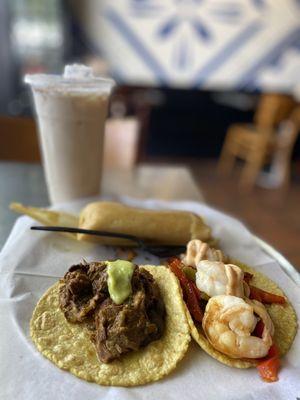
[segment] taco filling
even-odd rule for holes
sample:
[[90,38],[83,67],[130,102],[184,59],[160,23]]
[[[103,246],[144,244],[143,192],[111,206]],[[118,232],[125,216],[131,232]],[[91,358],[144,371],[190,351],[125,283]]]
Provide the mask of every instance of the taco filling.
[[[278,287],[265,276],[238,262],[230,263],[229,259],[219,250],[213,249],[199,240],[193,240],[188,244],[186,254],[179,258],[173,258],[168,261],[168,266],[177,277],[182,287],[183,295],[187,308],[187,315],[190,325],[192,336],[203,349],[214,358],[228,365],[240,368],[246,368],[257,366],[262,378],[267,381],[273,381],[278,379],[277,375],[279,367],[279,354],[283,355],[291,345],[296,331],[296,319],[294,311]],[[288,333],[284,337],[282,326],[288,325]],[[275,288],[275,293],[264,290],[265,287]]]
[[112,262],[85,263],[72,266],[62,279],[47,290],[37,303],[30,322],[30,335],[38,350],[47,358],[60,368],[69,372],[82,379],[106,386],[136,386],[159,380],[174,370],[187,351],[191,339],[189,326],[179,284],[173,273],[167,267],[146,265],[138,267],[126,261],[117,260]]
[[127,261],[118,260],[113,262],[82,264],[72,266],[62,279],[59,294],[59,304],[68,322],[81,324],[85,322],[91,333],[90,337],[95,346],[98,358],[101,362],[108,363],[119,358],[126,353],[138,350],[153,341],[160,339],[164,331],[165,323],[165,307],[157,284],[149,272]]

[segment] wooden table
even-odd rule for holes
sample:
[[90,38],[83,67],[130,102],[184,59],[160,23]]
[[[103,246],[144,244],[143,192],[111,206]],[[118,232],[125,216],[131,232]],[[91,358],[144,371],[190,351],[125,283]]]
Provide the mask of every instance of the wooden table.
[[[105,195],[122,195],[144,199],[149,198],[153,198],[165,200],[191,200],[203,202],[203,197],[194,180],[189,169],[186,167],[178,165],[141,165],[132,170],[108,170],[104,172],[102,184],[102,193]],[[21,202],[25,204],[39,206],[45,206],[49,205],[47,190],[42,168],[40,164],[5,162],[0,162],[0,251],[18,215],[9,210],[9,206],[10,202],[15,201]],[[280,254],[273,248],[259,238],[254,237],[258,244],[272,257],[277,260],[282,267],[292,278],[296,282],[300,284],[300,280],[299,276],[292,265]]]
[[169,165],[152,165],[142,164],[132,170],[123,170],[113,169],[105,171],[103,178],[102,191],[103,194],[111,195],[120,194],[142,199],[153,198],[167,200],[185,200],[204,201],[203,197],[193,178],[189,169],[183,166]]
[[[145,165],[141,164],[135,168],[130,170],[113,169],[104,171],[102,186],[102,195],[122,195],[139,198],[153,198],[167,200],[186,200],[203,201],[203,197],[196,184],[188,168],[184,166],[176,165]],[[27,205],[42,206],[49,206],[49,201],[42,167],[40,164],[8,162],[0,162],[0,250],[4,243],[11,229],[14,222],[18,216],[9,210],[9,204],[13,201],[21,202]]]

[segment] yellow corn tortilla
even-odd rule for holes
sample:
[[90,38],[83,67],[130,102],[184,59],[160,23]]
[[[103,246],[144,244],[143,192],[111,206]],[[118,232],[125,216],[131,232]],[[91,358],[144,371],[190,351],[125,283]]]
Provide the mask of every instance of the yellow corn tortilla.
[[30,324],[30,333],[33,341],[40,352],[60,368],[68,371],[82,379],[106,386],[136,386],[158,380],[171,372],[186,353],[191,339],[185,312],[185,307],[178,282],[174,275],[164,266],[142,266],[152,274],[160,289],[166,308],[166,320],[165,331],[161,339],[153,342],[138,351],[126,355],[108,364],[103,363],[98,360],[95,349],[89,338],[87,328],[82,324],[71,324],[65,318],[63,313],[60,309],[58,296],[59,282],[48,289],[36,306]]
[[[278,347],[281,356],[285,355],[290,348],[297,332],[297,316],[291,304],[287,301],[285,305],[277,304],[265,305],[266,308],[273,322],[275,330],[274,341]],[[200,324],[196,326],[186,306],[186,312],[191,334],[193,338],[205,352],[220,362],[229,366],[237,368],[248,368],[257,366],[257,361],[237,359],[231,358],[215,349],[208,341]],[[286,297],[280,288],[271,280],[263,274],[248,266],[236,260],[230,260],[229,262],[238,266],[243,270],[253,274],[251,285],[269,292],[275,294]]]

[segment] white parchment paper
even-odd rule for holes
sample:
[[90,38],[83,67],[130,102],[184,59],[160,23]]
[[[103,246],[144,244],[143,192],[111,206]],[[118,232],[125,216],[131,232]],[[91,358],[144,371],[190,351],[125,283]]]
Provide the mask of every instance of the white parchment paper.
[[[55,283],[73,263],[78,263],[83,258],[89,261],[115,257],[115,249],[87,243],[76,242],[54,233],[45,233],[28,230],[34,221],[28,217],[19,217],[0,255],[0,398],[4,400],[13,399],[41,400],[60,399],[88,400],[101,399],[188,399],[226,399],[256,399],[289,399],[296,400],[300,395],[300,338],[298,333],[291,349],[282,362],[279,382],[268,384],[260,380],[256,369],[244,370],[233,369],[219,363],[204,353],[196,344],[192,343],[187,354],[174,373],[159,382],[133,388],[102,387],[79,379],[68,372],[62,371],[39,353],[29,338],[29,323],[35,304],[48,287]],[[204,205],[192,202],[165,202],[148,200],[144,201],[123,198],[122,201],[132,205],[153,208],[186,209],[204,216],[208,224],[212,227],[214,236],[220,239],[220,245],[227,254],[253,266],[273,279],[285,291],[300,318],[300,289],[286,274],[279,265],[261,250],[247,229],[238,221]],[[160,263],[157,258],[145,253],[138,253],[135,263]],[[75,214],[83,206],[81,201],[60,207]]]

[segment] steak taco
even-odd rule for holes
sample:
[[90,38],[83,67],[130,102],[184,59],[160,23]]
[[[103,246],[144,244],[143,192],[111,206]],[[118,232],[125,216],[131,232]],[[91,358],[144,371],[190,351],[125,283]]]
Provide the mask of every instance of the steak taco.
[[186,254],[181,258],[172,258],[168,262],[169,267],[178,278],[182,287],[191,334],[194,339],[204,351],[217,360],[229,366],[239,368],[257,367],[262,378],[267,381],[277,380],[277,374],[279,367],[279,358],[287,353],[292,344],[297,331],[297,319],[295,311],[279,287],[265,275],[235,260],[231,260],[219,250],[213,249],[199,240],[194,240],[188,243]]
[[139,267],[127,261],[117,260],[113,262],[85,263],[72,266],[60,281],[48,289],[36,306],[30,324],[30,331],[32,339],[39,351],[59,367],[68,371],[80,378],[103,385],[126,386],[135,386],[158,380],[171,372],[186,353],[190,340],[189,327],[179,285],[174,275],[164,266],[147,266]]

